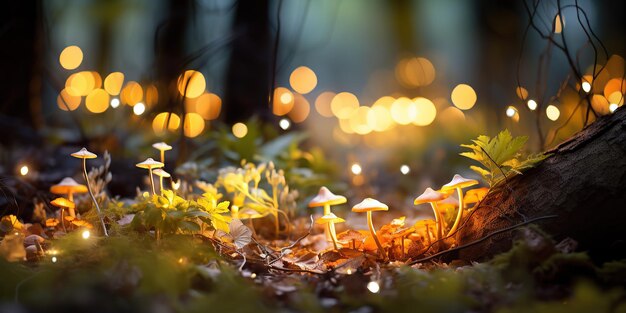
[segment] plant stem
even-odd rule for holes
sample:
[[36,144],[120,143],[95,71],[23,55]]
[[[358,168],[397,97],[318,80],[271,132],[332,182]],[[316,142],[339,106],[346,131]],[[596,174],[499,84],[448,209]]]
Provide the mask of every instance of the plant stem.
[[160,192],[161,195],[163,195],[163,189],[164,191],[163,184],[163,177],[161,176],[159,176]]
[[96,200],[91,188],[90,183],[86,169],[86,158],[83,158],[83,174],[87,185],[88,191],[89,194],[96,208],[98,216],[100,220],[103,230],[105,236],[108,237],[108,233],[102,216],[100,208],[97,201]]
[[459,198],[459,206],[457,215],[454,223],[452,227],[445,237],[447,237],[451,236],[457,229],[462,218],[464,208],[463,199],[462,189],[459,187],[456,188]]
[[[330,224],[326,224],[324,229],[325,235],[326,240],[328,241],[332,240],[331,229],[331,228]],[[323,214],[326,215],[327,215],[331,213],[329,204],[325,204],[323,208]]]
[[64,208],[61,208],[61,222],[64,232],[67,233],[67,232],[64,222]]
[[378,248],[379,252],[384,259],[387,260],[387,256],[382,246],[377,237],[377,235],[373,225],[372,218],[372,213],[371,211],[367,211],[367,221],[370,231],[375,242]]
[[[332,240],[335,250],[338,250],[337,239],[335,234],[333,230],[331,233],[331,236]],[[334,230],[334,223],[330,222],[327,225]]]
[[433,212],[435,216],[436,230],[436,239],[437,241],[441,239],[443,235],[442,226],[442,222],[438,211],[436,202],[430,202]]
[[151,184],[152,194],[155,195],[156,193],[153,179],[152,168],[149,168],[150,184]]

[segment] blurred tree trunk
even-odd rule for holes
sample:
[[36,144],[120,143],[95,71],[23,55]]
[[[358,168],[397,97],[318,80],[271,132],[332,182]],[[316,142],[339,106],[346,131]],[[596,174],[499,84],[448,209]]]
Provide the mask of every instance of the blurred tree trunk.
[[271,112],[268,103],[269,98],[272,57],[274,52],[270,34],[269,19],[269,0],[257,0],[253,1],[239,1],[236,10],[233,31],[237,35],[233,42],[231,54],[227,73],[224,100],[223,113],[224,120],[228,123],[246,120],[256,113],[263,119],[269,119]]
[[[578,242],[580,250],[589,252],[592,257],[599,261],[626,257],[626,154],[626,108],[620,108],[613,114],[602,117],[548,153],[552,154],[538,166],[509,179],[505,186],[492,191],[473,212],[465,227],[459,231],[458,238],[460,244],[470,243],[494,232],[519,223],[524,215],[528,219],[557,214],[558,218],[545,220],[539,223],[541,228],[558,241],[570,237]],[[487,258],[511,248],[513,235],[510,231],[492,237],[478,244],[462,250],[457,257],[466,260],[478,260]]]
[[0,142],[4,144],[19,141],[23,144],[37,144],[38,137],[36,130],[43,126],[42,108],[41,103],[43,48],[43,21],[41,0],[32,1],[11,1],[3,3],[2,10],[0,10],[0,41],[2,45],[0,52],[0,68],[3,73],[0,77],[0,132],[4,134],[13,134],[10,136],[1,136]]

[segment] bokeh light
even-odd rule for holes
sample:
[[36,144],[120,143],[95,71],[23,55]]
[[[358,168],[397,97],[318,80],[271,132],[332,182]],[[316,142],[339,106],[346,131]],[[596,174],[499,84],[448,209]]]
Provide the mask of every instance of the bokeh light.
[[553,105],[549,105],[546,109],[546,115],[550,120],[555,121],[559,118],[560,114],[560,111],[557,107]]
[[516,93],[519,99],[520,98],[522,100],[526,100],[528,97],[528,92],[526,88],[520,86],[516,88]]
[[279,127],[284,130],[290,129],[291,123],[288,119],[284,118],[279,121]]
[[63,49],[59,57],[59,61],[62,67],[68,70],[72,70],[79,67],[83,60],[83,53],[80,47],[73,45],[67,47]]
[[64,111],[71,111],[75,110],[80,106],[82,98],[80,96],[76,96],[70,95],[64,88],[60,93],[57,98],[57,104],[60,109]]
[[108,109],[109,105],[109,94],[103,89],[94,89],[86,98],[85,103],[86,101],[86,107],[90,112],[95,113],[100,113],[104,112]]
[[248,132],[248,128],[244,123],[238,122],[239,123],[235,123],[232,127],[232,132],[234,136],[238,138],[242,138],[246,136]]
[[316,110],[321,116],[326,117],[333,117],[333,113],[331,109],[331,103],[333,99],[336,95],[336,93],[328,91],[324,91],[326,92],[323,92],[316,98],[315,102],[315,106]]
[[475,104],[477,99],[477,95],[472,87],[466,84],[458,84],[453,90],[451,94],[451,99],[454,105],[458,108],[462,110],[468,110],[472,108]]
[[107,76],[104,81],[104,89],[111,95],[119,95],[120,92],[123,85],[124,78],[124,74],[120,72],[113,72],[108,75]]
[[405,97],[400,97],[393,102],[390,109],[392,119],[397,123],[401,125],[408,125],[416,119],[418,113],[416,104],[410,99]]
[[186,70],[183,74],[179,76],[177,83],[179,94],[188,98],[197,98],[205,92],[206,86],[206,82],[205,78],[203,74],[197,71],[193,70]]
[[317,77],[313,70],[305,66],[300,66],[294,70],[291,74],[289,79],[291,87],[297,92],[301,94],[306,94],[312,91],[316,87],[317,83]]
[[299,94],[294,94],[294,102],[292,110],[288,114],[288,115],[292,122],[296,123],[300,123],[306,120],[310,112],[310,105],[307,99],[303,96]]
[[96,82],[92,73],[88,71],[83,71],[81,72],[75,73],[69,76],[66,82],[65,88],[70,95],[77,96],[87,96],[90,92],[96,88]]
[[137,102],[133,107],[133,113],[138,116],[142,115],[145,112],[146,108],[145,104],[141,102]]
[[162,112],[155,116],[152,123],[153,131],[158,135],[164,134],[167,130],[172,131],[176,131],[180,126],[180,118],[177,114],[173,113],[166,112]]
[[426,98],[418,97],[413,100],[415,104],[417,111],[417,115],[413,123],[414,124],[420,126],[426,126],[431,124],[435,120],[437,113],[436,107],[433,102]]
[[348,119],[351,115],[353,111],[359,107],[359,101],[357,97],[353,94],[348,92],[340,92],[335,96],[331,102],[331,110],[334,115],[338,118],[343,119]]
[[196,137],[201,134],[205,127],[205,122],[203,118],[200,114],[196,113],[186,113],[183,123],[183,131],[185,136],[191,138]]
[[273,114],[278,116],[282,116],[287,114],[293,109],[295,100],[294,96],[292,92],[286,88],[282,87],[277,87],[274,92]]
[[538,106],[537,102],[535,100],[531,99],[527,101],[527,107],[532,111],[536,110]]

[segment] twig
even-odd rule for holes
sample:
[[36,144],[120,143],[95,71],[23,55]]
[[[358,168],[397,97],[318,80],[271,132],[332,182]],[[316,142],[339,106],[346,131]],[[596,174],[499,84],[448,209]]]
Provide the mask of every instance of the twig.
[[535,222],[540,220],[556,218],[559,216],[557,215],[549,215],[535,218],[495,231],[481,238],[474,241],[454,248],[439,252],[430,256],[423,258],[415,260],[406,265],[412,265],[429,261],[442,255],[452,252],[458,251],[480,243],[496,235],[510,231],[515,229]]

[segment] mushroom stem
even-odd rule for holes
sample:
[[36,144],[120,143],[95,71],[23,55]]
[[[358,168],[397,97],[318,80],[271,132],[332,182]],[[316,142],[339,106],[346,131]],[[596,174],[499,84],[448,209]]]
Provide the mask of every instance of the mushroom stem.
[[377,235],[373,225],[372,218],[372,213],[371,211],[367,211],[367,222],[371,233],[374,240],[382,257],[386,260],[387,258],[386,254],[382,246],[377,237]]
[[441,239],[443,235],[442,226],[442,221],[438,211],[436,202],[432,201],[434,202],[430,202],[432,208],[435,216],[436,228],[436,240],[440,240]]
[[331,232],[331,236],[332,240],[335,250],[338,250],[337,240],[336,235],[334,231],[334,223],[332,222],[327,223],[327,224],[333,231]]
[[164,191],[163,182],[163,177],[161,176],[159,176],[159,182],[160,190],[160,194],[163,195],[163,189]]
[[[331,229],[331,228],[330,224],[326,224],[325,227],[324,231],[326,240],[328,241],[332,240]],[[331,213],[330,206],[329,204],[324,204],[323,211],[323,215],[327,215]],[[333,228],[334,230],[334,226],[333,224]]]
[[[72,207],[68,208],[68,212],[70,216],[75,217],[75,212],[74,208],[70,208]],[[73,199],[73,192],[69,191],[71,192],[68,192],[68,199],[70,202],[74,202]]]
[[446,237],[448,237],[455,233],[458,228],[459,225],[462,218],[464,208],[463,199],[462,189],[458,187],[456,189],[458,194],[459,200],[458,198],[459,204],[459,206],[457,215],[454,223],[452,227],[448,233],[447,233]]
[[160,150],[160,157],[161,163],[165,163],[164,159],[165,160],[164,154],[165,156],[165,150]]
[[67,232],[64,221],[64,209],[62,206],[61,211],[61,221],[60,221],[62,225],[62,227],[65,233],[67,233]]
[[149,168],[150,184],[151,184],[152,194],[155,195],[156,193],[155,187],[154,184],[153,176],[152,172],[152,168]]
[[88,192],[96,208],[98,216],[100,220],[103,230],[105,236],[108,237],[108,233],[103,219],[102,217],[100,208],[98,204],[92,191],[90,183],[86,169],[86,158],[83,158],[83,173],[87,186]]

